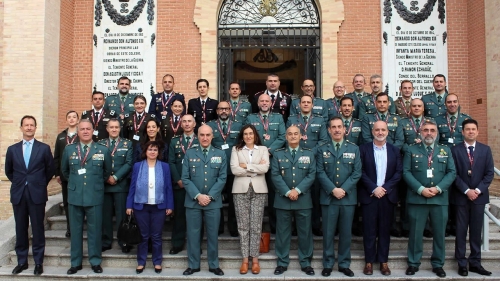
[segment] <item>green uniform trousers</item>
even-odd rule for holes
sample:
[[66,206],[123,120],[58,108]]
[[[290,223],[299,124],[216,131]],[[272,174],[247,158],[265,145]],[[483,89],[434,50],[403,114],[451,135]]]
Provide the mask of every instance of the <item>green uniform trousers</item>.
[[[102,247],[111,247],[113,240],[113,214],[115,214],[116,219],[115,224],[117,231],[120,224],[124,218],[126,214],[126,201],[128,193],[122,192],[104,192],[104,202],[102,207],[103,211],[102,216]],[[124,245],[122,241],[118,241],[119,246],[123,247]]]
[[173,194],[174,192],[174,213],[172,227],[171,246],[177,248],[183,248],[185,243],[186,233],[186,209],[184,205],[185,200],[186,192],[184,188],[175,188]]
[[335,233],[338,227],[339,232],[338,255],[338,264],[339,268],[349,268],[351,263],[351,241],[352,237],[351,230],[356,205],[322,205],[323,223],[323,268],[333,268],[335,261],[334,242]]
[[311,261],[313,256],[313,240],[311,224],[312,218],[312,209],[290,210],[276,209],[276,226],[275,247],[275,251],[278,258],[277,262],[277,266],[282,266],[287,267],[290,261],[289,257],[292,227],[292,217],[294,217],[296,223],[298,238],[298,255],[301,268],[304,268],[311,265]]
[[83,251],[83,229],[84,219],[86,216],[87,224],[88,248],[89,261],[92,266],[101,264],[102,258],[102,245],[101,241],[102,233],[102,205],[88,206],[80,206],[69,204],[69,212],[71,235],[71,267],[76,267],[82,265]]

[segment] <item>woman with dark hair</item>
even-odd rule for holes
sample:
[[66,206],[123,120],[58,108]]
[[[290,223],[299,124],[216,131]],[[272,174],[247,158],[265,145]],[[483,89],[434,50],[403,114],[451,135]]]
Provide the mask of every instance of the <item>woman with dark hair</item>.
[[232,190],[234,201],[240,239],[240,243],[243,259],[240,269],[240,274],[247,274],[249,265],[249,257],[252,257],[252,265],[251,270],[253,274],[257,274],[261,271],[258,261],[264,209],[268,191],[265,179],[265,175],[269,168],[270,163],[268,149],[261,145],[261,141],[255,127],[251,123],[243,126],[238,136],[238,144],[233,147],[231,157],[230,164],[231,170],[235,177]]
[[183,134],[183,130],[181,126],[181,119],[184,114],[183,113],[186,107],[184,101],[179,99],[173,101],[170,108],[172,113],[167,114],[166,116],[162,116],[160,128],[161,128],[161,133],[164,141],[169,144],[172,138],[176,136],[180,136]]
[[155,141],[159,143],[160,147],[160,151],[161,161],[168,162],[168,144],[164,142],[161,135],[159,131],[160,131],[159,122],[155,119],[149,119],[145,125],[145,129],[141,135],[139,143],[135,145],[134,150],[134,163],[142,160],[141,156],[144,150],[144,145],[151,141]]
[[140,142],[146,129],[146,124],[149,120],[153,119],[154,121],[155,116],[145,112],[147,102],[145,96],[139,95],[134,98],[134,109],[136,110],[129,115],[125,115],[123,126],[123,137],[128,139],[132,141],[134,146]]
[[138,265],[136,269],[137,274],[142,273],[145,267],[148,250],[148,241],[151,237],[152,243],[152,259],[156,274],[162,272],[162,231],[166,216],[171,214],[173,209],[173,194],[169,166],[167,163],[160,161],[161,156],[159,152],[162,149],[161,144],[155,141],[148,141],[144,147],[146,148],[141,155],[143,160],[134,164],[131,183],[126,205],[127,209],[126,212],[129,216],[134,212],[141,233],[142,239],[137,248],[137,259]]
[[77,112],[73,110],[69,110],[66,115],[66,122],[69,127],[65,129],[57,136],[55,146],[54,152],[55,172],[55,176],[58,183],[61,184],[62,188],[63,203],[65,212],[67,226],[67,230],[65,236],[69,238],[71,234],[69,224],[68,197],[68,180],[64,178],[61,172],[61,165],[62,157],[64,149],[67,145],[72,144],[79,141],[77,134],[77,127],[79,119],[79,116]]

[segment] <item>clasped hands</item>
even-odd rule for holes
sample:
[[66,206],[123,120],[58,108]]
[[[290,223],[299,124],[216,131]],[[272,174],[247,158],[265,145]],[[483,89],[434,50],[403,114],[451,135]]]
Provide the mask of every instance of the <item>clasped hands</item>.
[[421,193],[421,195],[427,198],[431,198],[439,194],[439,192],[436,187],[431,187],[429,188],[424,188]]
[[372,194],[372,196],[374,196],[379,199],[381,198],[387,194],[387,190],[384,187],[380,186],[376,188],[375,189]]
[[199,203],[199,205],[203,206],[207,206],[211,201],[210,196],[202,194],[198,195],[197,199]]
[[297,190],[293,189],[289,192],[288,197],[289,199],[293,201],[294,201],[298,200],[299,194]]
[[336,198],[340,200],[340,199],[344,198],[346,194],[345,190],[344,190],[341,188],[339,188],[335,187],[332,191],[332,195]]
[[469,189],[466,194],[469,200],[473,201],[477,199],[479,195],[480,194],[478,189]]

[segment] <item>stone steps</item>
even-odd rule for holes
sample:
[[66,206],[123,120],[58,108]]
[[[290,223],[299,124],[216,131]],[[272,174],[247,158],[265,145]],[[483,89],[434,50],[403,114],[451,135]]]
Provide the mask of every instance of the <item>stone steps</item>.
[[391,269],[392,273],[390,276],[382,276],[379,271],[375,270],[373,276],[366,276],[360,271],[354,271],[355,277],[347,277],[335,269],[330,277],[326,278],[321,276],[321,268],[315,268],[316,273],[315,276],[309,276],[297,269],[289,269],[282,275],[277,276],[273,274],[274,269],[262,269],[260,274],[256,275],[249,273],[245,275],[239,274],[239,269],[223,269],[225,276],[216,276],[206,270],[187,276],[182,275],[183,269],[165,267],[161,274],[156,274],[151,267],[147,267],[142,274],[135,274],[135,266],[130,268],[119,268],[107,267],[103,268],[103,273],[96,274],[87,266],[77,273],[69,277],[66,273],[68,268],[64,267],[48,266],[44,266],[44,274],[40,277],[35,277],[32,272],[33,267],[14,277],[11,273],[14,266],[9,265],[0,268],[0,280],[12,281],[12,279],[21,280],[32,280],[37,281],[42,279],[55,280],[83,280],[94,281],[113,280],[128,281],[135,280],[167,280],[171,281],[200,280],[240,280],[244,281],[251,280],[288,280],[292,281],[335,280],[343,281],[364,280],[382,281],[387,280],[468,280],[497,280],[500,275],[500,270],[495,270],[490,278],[471,273],[466,278],[459,276],[455,270],[447,270],[447,278],[439,278],[429,270],[421,270],[411,277],[405,275],[405,269]]

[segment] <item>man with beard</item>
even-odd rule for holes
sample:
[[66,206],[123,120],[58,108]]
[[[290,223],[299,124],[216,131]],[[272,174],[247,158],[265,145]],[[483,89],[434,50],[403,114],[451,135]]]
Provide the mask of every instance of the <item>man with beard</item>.
[[[314,81],[310,79],[305,79],[302,84],[301,88],[302,92],[302,96],[306,95],[312,97],[313,101],[312,114],[322,116],[326,122],[328,119],[328,109],[325,100],[314,96],[315,88]],[[298,99],[294,99],[291,106],[290,111],[290,115],[293,116],[299,114],[300,110],[300,98]]]
[[[285,143],[285,124],[283,120],[283,116],[280,114],[275,114],[270,111],[271,99],[269,95],[260,95],[258,101],[259,113],[254,113],[249,115],[245,123],[254,125],[264,146],[268,148],[270,155],[271,160],[275,150],[283,147]],[[270,228],[271,228],[271,233],[276,233],[276,215],[273,206],[275,190],[271,175],[272,166],[266,174],[266,181],[268,185],[268,212]]]
[[391,271],[388,265],[388,260],[390,241],[390,228],[392,221],[394,208],[398,200],[398,186],[402,173],[402,162],[399,148],[387,142],[388,131],[388,126],[386,122],[379,120],[374,123],[372,131],[373,137],[373,141],[360,146],[360,152],[362,163],[362,176],[360,182],[360,189],[358,189],[358,200],[362,203],[363,223],[363,243],[366,263],[363,272],[366,275],[373,275],[373,262],[380,262],[380,270],[383,275],[390,275]]
[[[185,103],[185,99],[183,95],[174,91],[174,77],[170,74],[166,74],[162,80],[162,84],[164,91],[160,93],[153,95],[149,106],[148,113],[154,114],[158,121],[162,122],[161,121],[167,117],[167,114],[172,114],[171,106],[175,100],[180,100],[184,105]],[[186,113],[185,105],[182,113],[182,115]]]
[[334,83],[333,89],[334,97],[329,99],[326,101],[328,108],[328,118],[329,120],[334,117],[337,117],[341,115],[341,100],[344,96],[345,92],[345,87],[342,81],[338,81]]
[[266,84],[267,90],[259,92],[254,95],[252,106],[252,112],[256,113],[260,110],[258,105],[259,97],[262,95],[267,95],[271,98],[270,109],[271,112],[281,114],[285,123],[287,121],[290,114],[290,109],[292,101],[290,95],[279,90],[280,83],[279,76],[275,74],[269,74],[267,77]]
[[231,107],[231,120],[241,122],[243,125],[246,120],[246,118],[252,111],[251,104],[245,99],[240,97],[241,91],[240,86],[238,82],[231,82],[229,92],[230,100],[229,100]]
[[424,115],[427,117],[436,118],[446,112],[445,100],[447,96],[446,85],[446,77],[442,74],[436,74],[433,79],[433,86],[436,92],[427,94],[422,96],[422,100],[424,103]]
[[[363,121],[364,116],[376,113],[377,109],[376,108],[376,98],[378,94],[382,93],[382,89],[383,85],[382,82],[382,78],[379,74],[375,74],[370,77],[370,86],[372,90],[372,93],[362,98],[361,102],[359,104],[359,113],[358,118]],[[392,114],[396,113],[395,105],[392,97],[389,97],[388,111]]]
[[365,84],[366,86],[365,77],[361,74],[357,74],[353,77],[353,81],[352,83],[354,90],[352,93],[349,93],[344,96],[349,97],[353,100],[353,117],[355,118],[359,118],[359,105],[362,101],[362,98],[368,95],[369,94],[364,91]]
[[411,116],[411,106],[412,96],[414,88],[412,82],[408,80],[402,80],[400,88],[400,93],[403,95],[400,97],[395,101],[396,105],[396,114],[400,116],[402,118],[406,118]]
[[116,95],[112,95],[107,97],[104,105],[104,110],[107,112],[115,112],[115,117],[116,115],[119,120],[122,126],[125,115],[131,114],[134,110],[134,99],[136,95],[129,92],[131,85],[131,80],[127,77],[123,76],[118,79],[118,85],[119,93]]
[[408,186],[408,194],[407,199],[410,230],[407,253],[408,259],[408,267],[405,275],[413,275],[418,271],[423,251],[423,232],[428,216],[434,233],[433,244],[433,252],[431,258],[432,271],[439,277],[445,277],[446,273],[443,269],[445,258],[445,229],[448,216],[448,208],[449,200],[448,191],[456,176],[456,171],[450,148],[446,146],[437,144],[436,140],[438,132],[437,124],[432,121],[426,121],[420,130],[423,141],[409,147],[404,156],[403,176]]
[[459,112],[459,102],[458,97],[455,93],[451,93],[446,95],[445,100],[446,108],[446,112],[442,115],[435,118],[436,123],[438,124],[439,138],[439,143],[442,145],[447,145],[450,149],[463,141],[462,127],[459,125],[463,123],[462,122],[471,118],[470,116],[464,113]]
[[104,103],[105,98],[103,93],[99,91],[94,91],[92,94],[92,101],[93,109],[87,111],[83,111],[82,115],[82,119],[89,119],[93,125],[94,129],[93,136],[93,141],[97,142],[103,139],[107,139],[109,135],[107,129],[107,125],[108,121],[112,118],[116,118],[116,111],[107,111],[103,109]]
[[[231,107],[229,103],[230,102],[222,101],[218,104],[217,111],[218,119],[208,122],[207,125],[211,127],[213,131],[212,145],[226,152],[227,159],[230,159],[232,148],[237,142],[238,135],[243,125],[239,122],[230,120]],[[228,170],[226,183],[222,194],[224,201],[229,203],[228,212],[228,229],[232,237],[237,237],[238,235],[236,218],[233,199],[232,188],[234,180],[234,175],[233,175],[229,165],[227,165]],[[224,219],[223,210],[221,207],[221,217],[218,234],[224,233]]]

